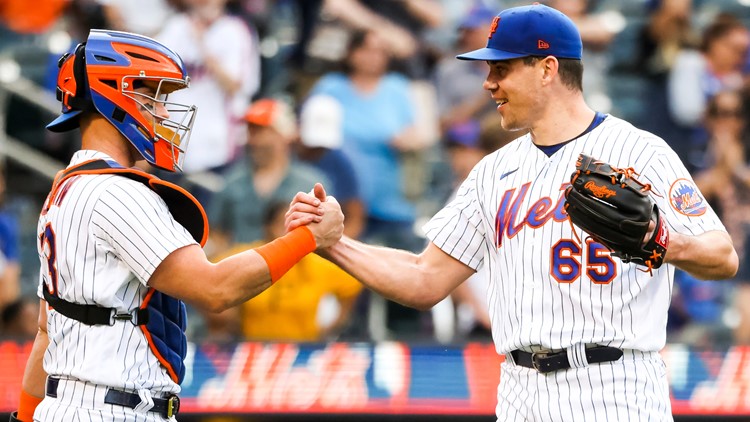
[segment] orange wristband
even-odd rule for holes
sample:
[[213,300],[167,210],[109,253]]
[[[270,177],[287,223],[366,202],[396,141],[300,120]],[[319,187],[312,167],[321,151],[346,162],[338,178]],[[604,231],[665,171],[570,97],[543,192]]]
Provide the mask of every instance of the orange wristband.
[[31,395],[22,389],[20,395],[20,399],[17,416],[17,420],[24,422],[29,422],[33,421],[33,415],[35,410],[37,406],[43,399]]
[[307,226],[301,226],[283,236],[255,249],[267,263],[271,276],[272,282],[276,282],[280,278],[305,256],[315,250],[317,246],[313,234]]

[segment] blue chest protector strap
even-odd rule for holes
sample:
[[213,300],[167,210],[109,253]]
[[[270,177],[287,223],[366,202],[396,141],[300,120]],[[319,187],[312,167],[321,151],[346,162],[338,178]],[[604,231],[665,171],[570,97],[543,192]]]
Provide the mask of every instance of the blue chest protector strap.
[[[150,288],[140,307],[124,314],[112,308],[69,302],[50,292],[47,285],[43,282],[43,295],[48,304],[60,314],[88,325],[113,325],[116,320],[126,320],[140,327],[146,338],[152,351],[174,381],[180,383],[184,377],[185,372],[184,359],[186,355],[187,345],[185,333],[187,317],[184,302]],[[203,247],[208,236],[208,225],[205,212],[195,198],[182,188],[139,170],[125,168],[114,162],[97,159],[61,171],[56,177],[46,207],[48,208],[54,201],[62,182],[74,176],[85,174],[116,174],[145,184],[164,200],[176,221],[183,225],[195,240]]]

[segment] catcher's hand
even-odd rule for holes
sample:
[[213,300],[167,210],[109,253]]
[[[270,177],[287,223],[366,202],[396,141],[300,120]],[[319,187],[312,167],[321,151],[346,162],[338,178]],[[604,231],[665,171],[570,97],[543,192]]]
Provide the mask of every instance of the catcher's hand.
[[[608,248],[625,263],[631,262],[651,268],[659,268],[663,262],[669,242],[669,232],[656,204],[648,194],[652,187],[637,180],[633,169],[619,169],[580,153],[576,166],[576,170],[571,176],[571,185],[565,189],[565,209],[571,222],[582,229],[595,240]],[[652,234],[646,239],[649,229],[653,228]]]

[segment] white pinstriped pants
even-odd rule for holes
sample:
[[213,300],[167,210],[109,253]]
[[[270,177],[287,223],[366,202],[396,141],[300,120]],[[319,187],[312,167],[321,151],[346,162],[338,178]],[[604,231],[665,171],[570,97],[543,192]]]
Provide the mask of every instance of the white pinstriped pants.
[[34,422],[73,422],[77,421],[108,422],[157,422],[170,421],[155,412],[138,413],[127,407],[117,405],[105,404],[104,400],[108,387],[81,381],[67,380],[61,379],[58,385],[57,398],[45,396],[44,400],[37,406],[34,415]]
[[496,413],[498,422],[536,422],[605,421],[612,422],[651,421],[655,422],[672,421],[671,406],[665,365],[658,352],[641,352],[624,349],[624,355],[620,360],[542,374],[533,369],[519,366],[508,360],[502,363]]

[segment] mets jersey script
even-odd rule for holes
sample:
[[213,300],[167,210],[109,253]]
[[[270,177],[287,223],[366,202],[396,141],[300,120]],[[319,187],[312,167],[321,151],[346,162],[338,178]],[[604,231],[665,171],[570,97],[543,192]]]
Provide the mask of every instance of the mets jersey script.
[[[116,175],[76,175],[64,181],[47,212],[40,215],[38,227],[38,248],[41,267],[38,294],[42,299],[42,283],[50,285],[55,277],[59,297],[70,302],[116,308],[120,312],[128,312],[140,306],[148,289],[147,282],[162,260],[175,250],[196,243],[188,232],[172,218],[164,201],[144,184]],[[102,325],[90,326],[64,316],[52,309],[47,309],[49,345],[44,357],[44,369],[49,375],[86,381],[96,384],[131,390],[145,389],[177,393],[181,389],[170,377],[152,352],[140,328],[127,321],[115,321],[113,326]],[[83,150],[76,153],[71,161],[71,166],[95,159],[112,160],[101,152]]]
[[580,152],[622,168],[631,167],[640,174],[639,180],[651,184],[656,195],[652,195],[671,231],[689,235],[697,235],[710,230],[725,230],[720,220],[701,195],[689,174],[676,155],[663,140],[613,116],[607,116],[602,123],[589,132],[569,142],[549,157],[532,143],[530,135],[523,136],[484,158],[463,183],[456,197],[425,226],[426,235],[439,248],[475,270],[486,265],[488,280],[487,300],[497,352],[503,354],[516,349],[562,349],[581,342],[645,351],[658,351],[665,345],[667,313],[671,298],[674,267],[667,264],[649,274],[633,264],[624,264],[576,227],[577,239],[563,209],[564,193]]

